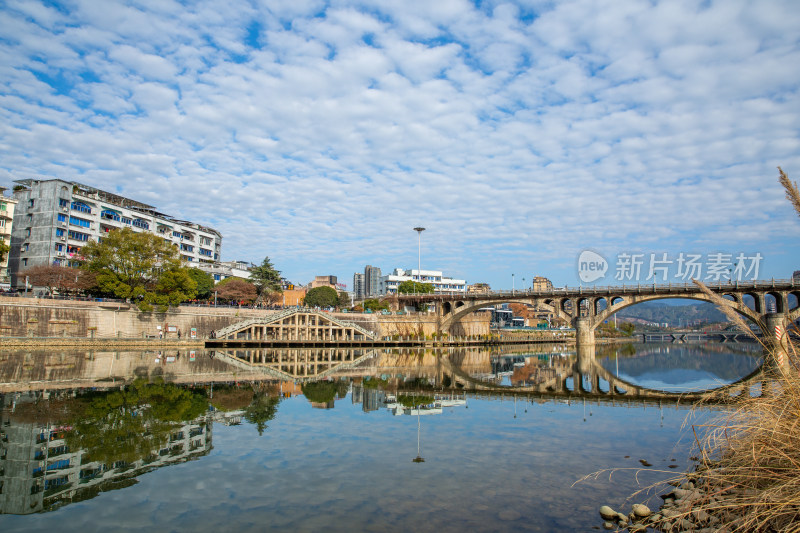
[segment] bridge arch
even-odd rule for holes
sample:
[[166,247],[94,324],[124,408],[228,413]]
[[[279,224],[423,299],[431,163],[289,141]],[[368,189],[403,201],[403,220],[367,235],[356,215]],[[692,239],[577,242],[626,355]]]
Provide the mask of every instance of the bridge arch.
[[[593,331],[599,325],[621,310],[644,302],[667,299],[684,299],[700,301],[715,304],[705,293],[700,292],[691,294],[647,295],[643,295],[616,303],[595,316],[591,322],[590,326]],[[735,301],[725,299],[726,305],[736,312],[740,315],[757,325],[768,334],[759,314],[742,303]],[[616,299],[612,297],[612,302]]]
[[552,303],[549,304],[541,300],[528,298],[510,299],[505,298],[494,300],[485,300],[475,303],[467,303],[460,301],[461,306],[450,307],[450,311],[446,312],[448,306],[442,305],[443,315],[443,319],[441,323],[441,327],[442,331],[448,331],[453,324],[470,313],[475,312],[484,307],[489,307],[500,304],[511,303],[518,303],[528,305],[538,306],[557,316],[566,322],[570,324],[572,319],[571,315],[563,310],[565,303],[569,299],[551,300],[545,300]]

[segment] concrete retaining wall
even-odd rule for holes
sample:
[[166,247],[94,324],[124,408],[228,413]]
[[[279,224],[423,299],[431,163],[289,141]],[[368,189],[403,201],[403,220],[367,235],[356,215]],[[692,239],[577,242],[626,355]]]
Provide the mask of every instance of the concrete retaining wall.
[[[112,338],[133,339],[154,338],[177,339],[179,331],[183,340],[189,340],[191,328],[195,328],[198,339],[207,338],[211,332],[252,317],[267,316],[275,312],[271,310],[204,307],[180,307],[165,313],[142,313],[134,306],[122,303],[6,297],[0,297],[0,337],[50,338],[54,337],[73,338]],[[382,337],[396,335],[406,336],[420,333],[430,335],[436,332],[436,316],[431,314],[413,315],[394,315],[335,313],[335,317],[356,323]],[[487,313],[476,313],[465,318],[454,328],[464,331],[452,331],[456,335],[484,335],[489,333],[489,318]]]

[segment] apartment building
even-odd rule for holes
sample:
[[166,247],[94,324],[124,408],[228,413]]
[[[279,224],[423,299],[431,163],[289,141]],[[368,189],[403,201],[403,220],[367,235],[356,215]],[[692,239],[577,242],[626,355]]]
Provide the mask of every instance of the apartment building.
[[102,241],[103,236],[114,229],[127,227],[138,232],[152,232],[179,248],[181,258],[191,266],[219,261],[221,254],[222,235],[212,228],[179,219],[157,211],[155,207],[112,193],[75,182],[56,179],[27,179],[15,181],[14,193],[17,203],[11,237],[11,248],[8,268],[12,278],[12,285],[19,288],[24,281],[17,278],[16,273],[34,266],[43,265],[76,266],[81,257],[80,250],[87,241]]
[[[18,201],[5,195],[6,188],[0,186],[0,241],[6,245],[10,246],[14,212]],[[9,253],[6,253],[0,262],[0,289],[10,289],[10,277],[8,269]]]

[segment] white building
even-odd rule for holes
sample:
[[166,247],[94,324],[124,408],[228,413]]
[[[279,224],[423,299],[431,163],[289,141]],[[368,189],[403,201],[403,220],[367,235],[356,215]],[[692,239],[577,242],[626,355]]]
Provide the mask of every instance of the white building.
[[243,261],[226,261],[228,262],[204,263],[200,263],[194,266],[212,275],[215,284],[229,277],[236,277],[245,279],[249,279],[251,264]]
[[381,277],[380,292],[382,295],[389,294],[396,294],[398,286],[405,281],[414,281],[432,284],[434,288],[434,292],[438,294],[466,293],[466,280],[450,278],[443,275],[442,271],[409,269],[411,270],[404,270],[396,267],[391,274]]
[[[181,258],[191,266],[220,261],[222,235],[212,228],[175,218],[157,211],[155,207],[112,193],[74,182],[57,179],[26,179],[15,181],[14,194],[18,203],[15,211],[8,270],[14,278],[18,272],[34,266],[43,265],[78,266],[82,246],[89,241],[101,241],[103,236],[114,229],[128,227],[137,232],[149,232],[161,236],[179,249]],[[13,280],[16,287],[20,285],[20,280]]]
[[[5,188],[0,187],[0,241],[10,246],[14,212],[17,200],[4,196]],[[8,270],[9,253],[6,253],[0,263],[0,289],[10,289],[10,276]]]

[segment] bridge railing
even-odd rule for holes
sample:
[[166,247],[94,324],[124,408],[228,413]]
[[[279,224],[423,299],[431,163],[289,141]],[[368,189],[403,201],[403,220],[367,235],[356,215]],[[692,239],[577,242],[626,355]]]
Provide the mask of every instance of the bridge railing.
[[[571,287],[555,287],[545,290],[524,289],[520,290],[499,290],[476,293],[454,292],[440,292],[432,294],[411,294],[399,295],[400,300],[421,300],[428,301],[437,299],[470,298],[488,299],[495,297],[516,297],[571,296],[602,294],[636,294],[645,293],[649,294],[660,293],[665,294],[687,292],[696,292],[700,289],[695,283],[644,284],[638,283],[634,285],[585,286]],[[724,282],[703,282],[709,289],[715,292],[719,292],[727,290],[737,291],[748,290],[765,290],[769,289],[782,290],[800,288],[800,282],[793,279],[772,279],[766,280]]]

